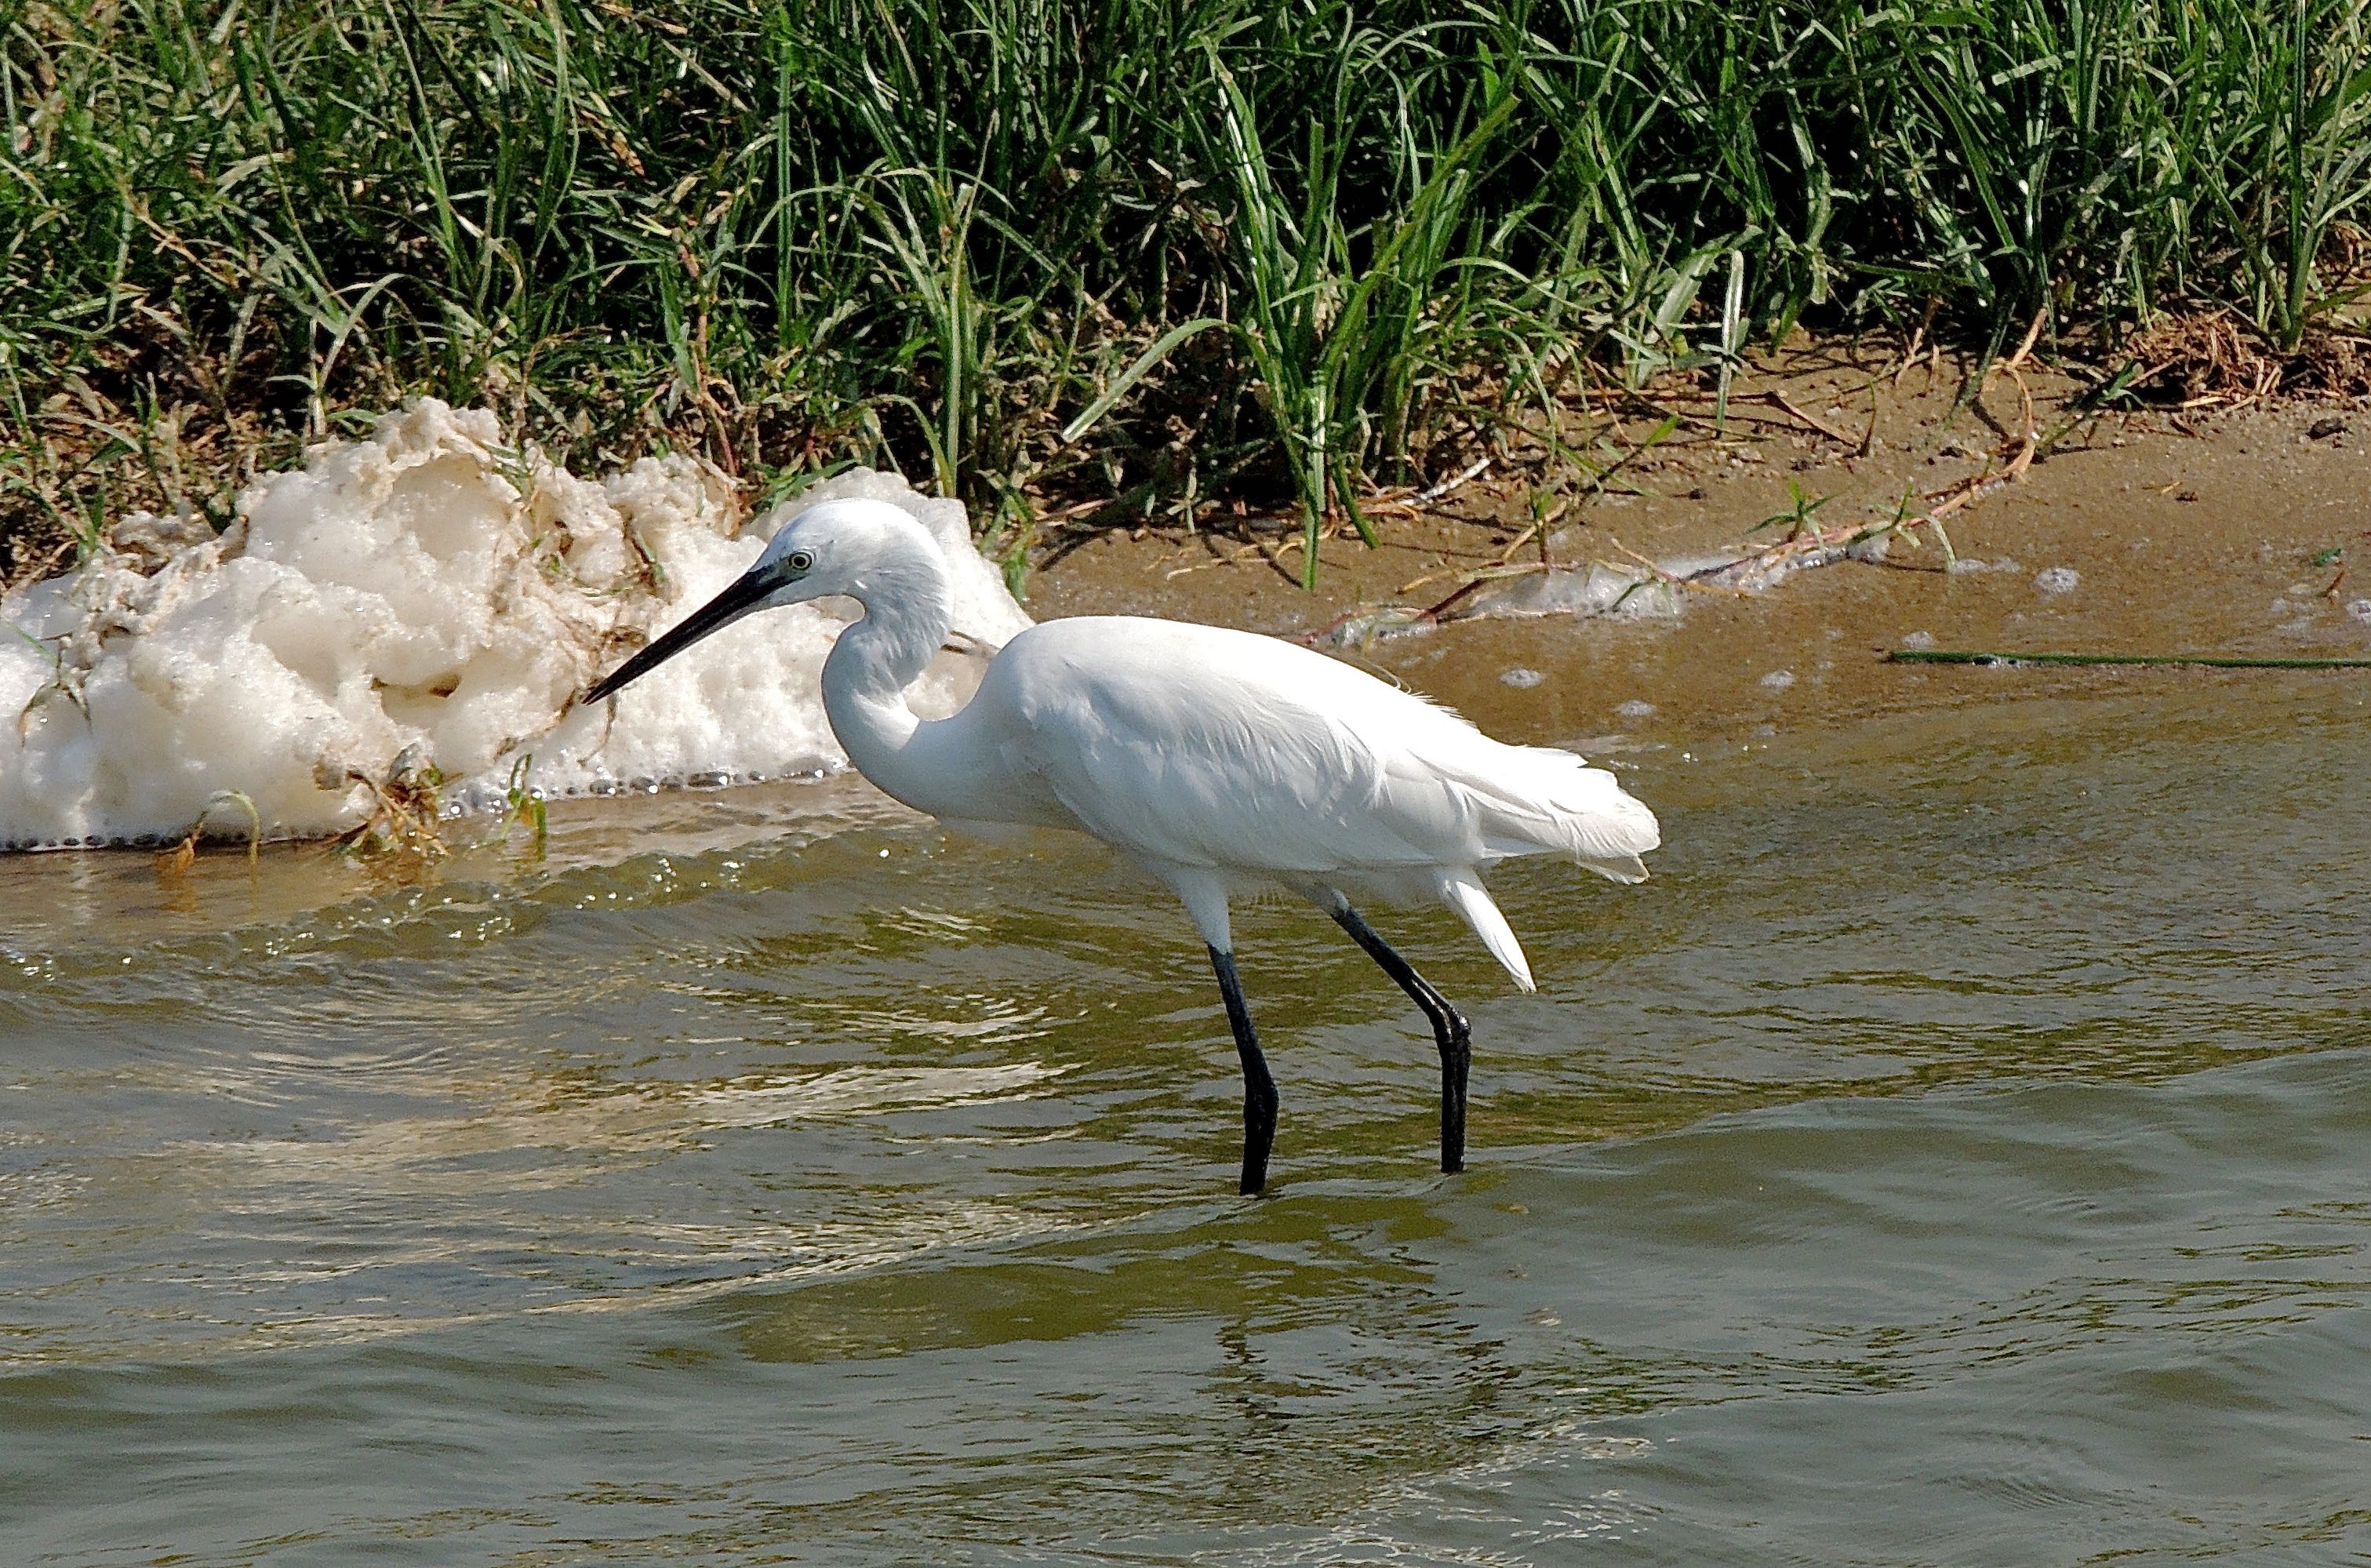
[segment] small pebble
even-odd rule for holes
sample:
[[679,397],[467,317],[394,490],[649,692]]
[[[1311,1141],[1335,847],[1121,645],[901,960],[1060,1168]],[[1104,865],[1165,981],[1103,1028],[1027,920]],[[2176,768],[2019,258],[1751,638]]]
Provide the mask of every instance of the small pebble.
[[1777,669],[1767,673],[1760,679],[1759,684],[1765,689],[1782,691],[1791,687],[1796,681],[1796,676],[1788,669]]
[[1540,685],[1545,678],[1541,671],[1527,668],[1518,667],[1506,669],[1499,678],[1503,684],[1520,690],[1527,690]]
[[1901,646],[1911,649],[1931,649],[1937,645],[1937,639],[1931,633],[1922,630],[1911,632],[1901,639]]
[[1634,698],[1618,704],[1614,711],[1618,715],[1628,718],[1642,718],[1650,716],[1657,712],[1656,704]]
[[2047,595],[2061,595],[2074,590],[2079,584],[2079,575],[2073,567],[2054,566],[2039,572],[2034,578],[2035,588]]

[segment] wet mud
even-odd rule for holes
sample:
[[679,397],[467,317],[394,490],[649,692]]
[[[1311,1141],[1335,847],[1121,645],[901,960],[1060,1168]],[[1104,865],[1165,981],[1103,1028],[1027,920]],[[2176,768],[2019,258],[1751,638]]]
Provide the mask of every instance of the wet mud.
[[1482,592],[1452,607],[1440,625],[1396,630],[1347,650],[1515,739],[1694,744],[1972,702],[2281,681],[2361,681],[2365,674],[1903,667],[1882,660],[1896,646],[2327,657],[2371,654],[2371,415],[2327,402],[2085,414],[2077,383],[2030,369],[1968,388],[1968,367],[1923,363],[1907,370],[1836,354],[1796,356],[1733,385],[1723,428],[1711,397],[1636,403],[1600,452],[1638,446],[1672,412],[1680,423],[1593,493],[1570,479],[1482,476],[1417,514],[1382,517],[1376,548],[1346,533],[1322,541],[1317,590],[1298,587],[1299,544],[1281,519],[1245,518],[1206,531],[1146,529],[1056,540],[1029,585],[1032,614],[1151,613],[1307,637],[1379,607],[1435,605],[1480,569],[1540,560],[1529,519],[1561,506],[1547,548],[1556,568],[1636,570],[1638,558],[1689,560],[1778,542],[1806,513],[1815,527],[1880,523],[2011,465],[2025,441],[2028,395],[2037,455],[2028,470],[1944,517],[1953,561],[1925,528],[1891,540],[1883,556],[1794,572],[1764,592],[1678,589],[1676,614],[1498,618]]

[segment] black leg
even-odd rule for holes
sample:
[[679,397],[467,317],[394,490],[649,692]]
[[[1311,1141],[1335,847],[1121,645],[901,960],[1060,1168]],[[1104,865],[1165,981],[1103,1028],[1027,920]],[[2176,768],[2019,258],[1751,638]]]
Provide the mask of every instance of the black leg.
[[1231,953],[1209,947],[1210,961],[1220,986],[1230,1023],[1238,1049],[1245,1085],[1243,1156],[1239,1192],[1255,1194],[1265,1187],[1280,1098],[1258,1041]]
[[1345,900],[1333,910],[1335,919],[1423,1011],[1435,1032],[1441,1065],[1441,1125],[1440,1167],[1445,1174],[1463,1170],[1471,1050],[1468,1021],[1371,927]]

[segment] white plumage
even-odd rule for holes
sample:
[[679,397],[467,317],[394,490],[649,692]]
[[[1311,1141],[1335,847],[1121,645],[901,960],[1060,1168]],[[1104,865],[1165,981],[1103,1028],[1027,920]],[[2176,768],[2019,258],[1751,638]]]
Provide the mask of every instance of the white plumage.
[[1655,818],[1611,777],[1567,752],[1506,746],[1456,714],[1318,653],[1250,633],[1151,619],[1098,617],[1053,621],[1022,633],[996,657],[971,706],[948,724],[973,726],[965,740],[1000,758],[1007,776],[1033,782],[1074,826],[1118,848],[1180,893],[1208,943],[1231,947],[1224,892],[1245,877],[1269,877],[1331,908],[1317,888],[1398,901],[1437,898],[1462,914],[1525,990],[1532,986],[1527,962],[1477,879],[1484,865],[1512,855],[1558,852],[1617,881],[1645,877],[1639,855],[1658,843]]
[[1553,853],[1621,883],[1645,878],[1641,855],[1660,843],[1652,812],[1574,753],[1497,742],[1454,713],[1310,650],[1249,633],[1146,618],[1085,616],[1026,629],[996,654],[972,702],[948,719],[919,721],[902,697],[951,633],[945,562],[931,534],[896,507],[873,500],[822,503],[784,526],[748,574],[593,689],[597,700],[698,639],[755,610],[835,594],[856,598],[867,613],[840,637],[822,674],[827,714],[855,766],[889,795],[957,826],[1024,825],[1081,830],[1110,844],[1177,893],[1212,952],[1250,1085],[1244,1191],[1256,1191],[1267,1158],[1255,1102],[1266,1072],[1233,975],[1228,898],[1250,883],[1280,883],[1339,920],[1431,1016],[1443,1054],[1443,1168],[1457,1169],[1463,1156],[1464,1022],[1356,913],[1353,899],[1437,900],[1458,912],[1523,989],[1533,986],[1525,954],[1479,879],[1486,866],[1510,856]]

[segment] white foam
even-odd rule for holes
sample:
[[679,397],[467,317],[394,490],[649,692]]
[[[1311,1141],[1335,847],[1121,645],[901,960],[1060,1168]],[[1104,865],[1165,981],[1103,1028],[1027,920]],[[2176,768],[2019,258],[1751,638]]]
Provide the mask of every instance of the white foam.
[[[528,786],[553,795],[791,774],[845,766],[821,710],[816,679],[843,619],[817,603],[755,615],[678,656],[597,709],[569,709],[583,686],[741,573],[787,517],[823,498],[871,494],[905,507],[937,534],[954,567],[958,629],[991,648],[1030,623],[971,542],[961,504],[918,494],[900,477],[859,470],[834,478],[748,523],[722,474],[685,456],[642,459],[595,482],[503,442],[493,416],[423,400],[382,418],[369,439],[313,447],[302,470],[264,477],[240,497],[238,520],[218,539],[202,521],[133,514],[82,569],[0,598],[0,847],[176,837],[227,791],[252,800],[268,836],[334,834],[364,819],[371,796],[351,774],[384,780],[406,749],[456,781],[447,800],[474,806],[498,799],[515,764],[531,755]],[[976,678],[976,661],[947,656],[915,691],[918,710],[950,712]],[[244,831],[244,812],[217,812],[216,822]]]
[[1460,614],[1479,618],[1514,618],[1558,615],[1630,621],[1672,620],[1683,615],[1699,589],[1758,594],[1775,587],[1790,575],[1848,560],[1875,563],[1886,560],[1890,541],[1882,528],[1872,528],[1860,536],[1834,542],[1777,550],[1742,548],[1714,553],[1672,556],[1654,563],[1615,563],[1596,561],[1547,572],[1506,575],[1481,591]]
[[1500,588],[1485,593],[1475,612],[1491,616],[1514,617],[1566,614],[1630,620],[1674,618],[1682,611],[1683,588],[1649,572],[1591,563],[1574,568],[1509,579]]

